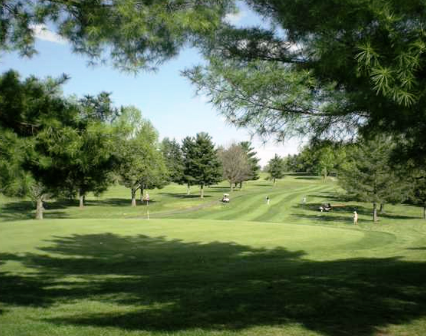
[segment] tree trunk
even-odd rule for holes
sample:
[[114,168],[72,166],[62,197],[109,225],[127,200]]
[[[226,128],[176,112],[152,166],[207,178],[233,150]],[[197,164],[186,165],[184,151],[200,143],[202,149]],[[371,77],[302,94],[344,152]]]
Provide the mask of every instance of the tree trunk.
[[136,206],[136,191],[138,190],[132,189],[131,190],[131,194],[132,200],[131,204],[132,206]]
[[204,196],[204,186],[203,183],[200,187],[200,193],[201,191],[200,195],[200,198],[203,198]]
[[380,206],[379,213],[382,214],[384,213],[384,204],[382,203],[380,203]]
[[426,219],[426,205],[424,205],[423,208],[423,219]]
[[84,208],[85,195],[80,189],[79,194],[79,207],[80,209]]
[[276,179],[274,177],[273,181],[273,185],[274,187],[276,183]]
[[142,184],[140,187],[140,201],[142,205],[143,203],[143,197],[144,199],[143,195],[144,187]]
[[43,204],[43,200],[42,196],[39,196],[36,201],[37,202],[36,211],[36,217],[34,217],[38,220],[42,220],[43,218],[43,209],[44,211]]
[[377,204],[375,203],[373,203],[373,222],[377,222],[378,219],[377,214]]
[[234,189],[234,184],[231,180],[230,185],[230,192],[232,193]]
[[190,195],[190,184],[187,184],[187,195]]
[[239,182],[239,187],[241,190],[243,186],[243,182]]

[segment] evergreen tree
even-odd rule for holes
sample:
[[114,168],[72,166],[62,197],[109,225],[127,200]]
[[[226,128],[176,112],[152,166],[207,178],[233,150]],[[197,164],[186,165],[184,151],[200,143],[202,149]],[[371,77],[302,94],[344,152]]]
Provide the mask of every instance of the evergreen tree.
[[71,163],[75,158],[75,148],[76,120],[78,116],[78,109],[76,105],[64,99],[59,88],[66,78],[64,77],[57,80],[49,79],[43,81],[31,76],[22,82],[16,72],[10,71],[0,76],[0,133],[2,137],[0,167],[2,174],[0,188],[3,192],[22,196],[26,194],[33,198],[36,203],[36,219],[43,219],[43,203],[48,197],[60,194],[66,186],[66,180]]
[[223,17],[235,7],[231,0],[170,1],[147,1],[119,0],[103,1],[95,0],[73,1],[42,0],[38,1],[4,0],[0,2],[0,18],[2,25],[0,36],[0,50],[17,50],[23,55],[30,56],[35,53],[34,42],[35,31],[54,26],[58,34],[67,39],[75,51],[86,54],[92,62],[105,59],[106,53],[117,68],[128,70],[133,70],[141,68],[150,69],[176,56],[181,48],[196,41],[196,37],[210,34],[216,30],[222,22]]
[[172,182],[181,184],[183,181],[183,173],[184,167],[182,150],[179,144],[175,139],[171,140],[166,137],[161,143],[161,150],[163,154],[165,160],[165,164],[168,171],[169,177]]
[[345,189],[349,195],[360,201],[373,203],[373,222],[378,221],[377,210],[378,204],[393,203],[399,203],[406,199],[408,195],[408,185],[395,171],[391,166],[389,161],[394,144],[391,139],[382,137],[369,140],[365,140],[347,149],[347,161],[341,168],[339,174],[339,183],[343,189]]
[[268,167],[269,179],[272,180],[274,185],[276,184],[276,179],[280,179],[284,177],[284,160],[276,154],[275,154],[274,158],[270,159],[268,163]]
[[208,96],[217,109],[232,123],[239,127],[251,127],[260,135],[275,135],[279,140],[296,135],[308,135],[316,139],[354,136],[358,134],[375,134],[379,132],[399,134],[409,146],[408,156],[421,158],[426,156],[426,127],[425,90],[426,78],[422,70],[426,64],[424,29],[426,3],[422,0],[398,1],[326,0],[322,1],[266,0],[246,0],[253,9],[273,23],[269,28],[242,28],[227,26],[217,31],[213,39],[206,43],[205,54],[209,61],[208,65],[187,70],[185,74],[196,86],[198,92]]
[[183,139],[182,143],[182,147],[183,161],[184,166],[182,178],[182,184],[187,184],[187,194],[190,195],[190,187],[195,184],[194,160],[196,155],[195,148],[195,138],[187,136]]
[[188,138],[184,139],[183,147],[185,156],[185,179],[194,184],[198,184],[200,187],[200,197],[204,198],[204,187],[209,185],[218,183],[221,179],[222,175],[220,163],[217,155],[217,151],[212,143],[211,138],[207,133],[198,133],[194,139]]
[[67,180],[69,186],[68,189],[71,194],[78,193],[80,202],[80,208],[84,208],[84,200],[87,193],[92,192],[99,194],[106,190],[111,181],[111,172],[113,171],[116,158],[111,150],[114,145],[114,140],[111,125],[110,127],[109,122],[115,119],[118,113],[117,109],[114,108],[108,94],[102,93],[96,97],[86,96],[78,101],[79,111],[79,118],[76,126],[77,130],[74,140],[76,151],[75,158],[71,163]]
[[260,159],[256,157],[257,154],[252,146],[251,142],[247,141],[243,141],[245,142],[241,142],[238,144],[242,147],[246,154],[250,168],[250,172],[249,176],[246,177],[246,180],[240,181],[239,180],[240,185],[240,189],[242,187],[242,183],[245,181],[251,180],[255,180],[259,179],[260,166],[259,163]]

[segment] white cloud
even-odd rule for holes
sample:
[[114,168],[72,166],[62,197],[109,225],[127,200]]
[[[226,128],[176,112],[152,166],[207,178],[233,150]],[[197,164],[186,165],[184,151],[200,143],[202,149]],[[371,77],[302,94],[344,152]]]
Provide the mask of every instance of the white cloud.
[[226,15],[225,20],[227,22],[233,25],[238,25],[247,14],[245,11],[241,11],[241,10],[236,13],[231,13]]
[[33,25],[30,27],[34,32],[36,38],[47,41],[60,44],[66,44],[67,42],[68,41],[56,33],[52,31],[44,24],[35,24],[37,25]]

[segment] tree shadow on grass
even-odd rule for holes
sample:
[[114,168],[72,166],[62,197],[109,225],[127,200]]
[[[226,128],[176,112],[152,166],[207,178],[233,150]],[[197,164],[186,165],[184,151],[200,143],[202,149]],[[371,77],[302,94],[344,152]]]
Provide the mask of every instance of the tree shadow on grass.
[[295,179],[300,180],[318,180],[318,181],[322,179],[320,176],[298,176],[300,177],[295,177]]
[[[131,199],[129,198],[109,198],[105,199],[93,200],[93,199],[85,201],[85,206],[92,207],[99,206],[124,207],[131,206]],[[137,199],[137,206],[146,206],[146,201],[140,201],[140,199]],[[153,203],[157,203],[159,202],[154,199],[150,199],[149,204]]]
[[[45,318],[49,322],[64,325],[114,327],[127,330],[168,331],[172,332],[198,328],[209,330],[239,330],[251,327],[284,326],[289,323],[297,323],[309,330],[332,336],[357,335],[371,335],[390,324],[402,324],[426,316],[426,263],[405,261],[397,258],[366,258],[325,261],[307,260],[303,251],[289,251],[283,248],[264,249],[224,242],[191,243],[159,237],[137,236],[125,237],[110,234],[78,235],[53,238],[50,247],[39,248],[40,254],[28,253],[24,255],[0,254],[1,261],[18,261],[34,272],[24,276],[0,273],[0,301],[5,305],[48,307],[62,303],[72,304],[84,300],[108,302],[117,308],[109,313],[83,311],[79,314]],[[120,305],[133,306],[134,311],[117,312]]]
[[296,204],[292,207],[298,210],[303,210],[307,212],[315,212],[321,214],[319,209],[322,205],[326,203],[330,203],[332,207],[329,212],[323,212],[322,214],[331,214],[335,213],[346,214],[351,214],[355,210],[361,215],[368,215],[372,213],[372,210],[367,207],[353,204],[340,204],[336,205],[335,203],[329,202],[323,202],[319,203],[315,202],[315,203],[300,204]]
[[228,191],[230,190],[230,187],[228,186],[211,186],[207,188],[213,191],[213,192]]
[[331,192],[322,192],[324,193],[311,194],[307,195],[308,200],[308,202],[310,198],[320,198],[324,199],[324,202],[328,202],[332,203],[333,201],[334,203],[347,202],[351,200],[344,196],[346,195],[339,195],[335,193]]
[[[9,202],[2,205],[0,212],[0,217],[5,221],[13,221],[35,219],[35,204],[31,201],[24,201],[13,202]],[[44,218],[65,218],[70,217],[65,212],[59,210],[66,209],[68,202],[58,201],[49,201],[44,203],[44,207],[46,211],[44,211]]]
[[[294,213],[296,214],[292,215],[298,218],[303,218],[316,220],[329,221],[348,222],[348,220],[352,220],[353,212],[356,211],[359,215],[370,216],[372,217],[373,213],[372,207],[364,206],[357,204],[335,204],[331,203],[332,209],[328,212],[320,212],[319,207],[325,203],[309,203],[304,205],[302,204],[297,204],[292,207],[298,210],[302,210],[305,212]],[[378,218],[401,219],[409,219],[416,219],[419,217],[412,216],[408,216],[391,213],[378,213]],[[314,211],[317,214],[313,214]]]
[[263,187],[271,187],[273,186],[272,182],[268,182],[264,181],[266,182],[259,182],[251,184],[252,186]]
[[[187,194],[169,193],[161,193],[161,194],[172,198],[185,199],[200,199],[200,195],[198,194]],[[206,195],[205,193],[204,198],[210,198],[214,196],[210,195]]]

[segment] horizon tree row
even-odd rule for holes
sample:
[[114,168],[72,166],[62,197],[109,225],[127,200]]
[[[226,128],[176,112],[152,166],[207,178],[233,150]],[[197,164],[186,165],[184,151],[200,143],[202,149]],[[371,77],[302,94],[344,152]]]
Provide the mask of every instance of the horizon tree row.
[[204,186],[214,184],[223,180],[229,181],[231,193],[238,184],[241,188],[245,181],[258,179],[260,168],[258,164],[260,160],[256,157],[256,153],[249,142],[232,143],[226,148],[222,146],[216,149],[211,141],[211,137],[205,133],[200,133],[193,137],[188,137],[184,138],[181,146],[177,141],[166,138],[162,140],[162,148],[168,169],[170,173],[171,181],[179,184],[183,184],[187,186],[187,194],[190,194],[190,188],[194,185],[200,185],[201,197],[203,197],[203,190]]
[[[171,182],[188,185],[188,190],[193,185],[199,185],[203,197],[205,187],[222,181],[222,166],[216,147],[207,133],[200,133],[193,137],[185,137],[181,146],[174,140],[164,139],[160,144],[158,133],[150,122],[142,117],[141,113],[136,107],[130,106],[114,107],[109,94],[104,92],[94,96],[87,95],[80,99],[75,97],[67,98],[62,95],[61,86],[69,79],[65,76],[57,79],[50,78],[42,80],[32,76],[22,80],[16,71],[8,71],[0,76],[0,193],[8,196],[21,197],[30,197],[36,204],[36,219],[43,219],[44,202],[48,199],[63,197],[79,199],[79,207],[83,209],[87,193],[101,194],[112,184],[117,182],[130,189],[132,207],[136,205],[136,192],[140,189],[141,201],[145,189],[161,188]],[[247,148],[246,157],[254,160],[249,143]],[[255,178],[252,172],[247,178]]]

